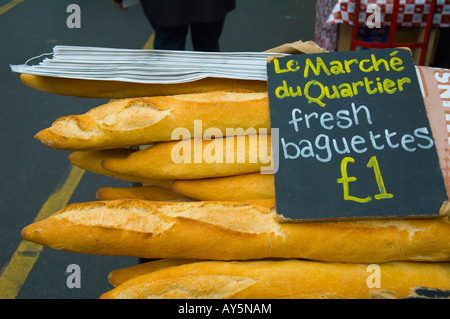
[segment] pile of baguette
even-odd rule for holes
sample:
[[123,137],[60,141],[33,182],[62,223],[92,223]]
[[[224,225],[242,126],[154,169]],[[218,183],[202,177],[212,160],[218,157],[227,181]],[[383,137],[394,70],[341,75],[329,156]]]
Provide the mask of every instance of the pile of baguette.
[[[418,219],[377,219],[301,222],[283,222],[277,218],[273,174],[263,174],[260,169],[268,163],[257,156],[255,161],[250,161],[253,152],[248,143],[251,135],[238,135],[204,139],[195,135],[194,121],[202,120],[202,136],[212,127],[225,133],[227,128],[264,129],[268,135],[257,140],[270,150],[270,121],[267,89],[264,83],[234,80],[225,82],[221,87],[192,83],[189,92],[165,90],[165,94],[158,95],[129,84],[116,95],[108,95],[112,100],[83,114],[60,117],[49,127],[37,133],[35,138],[51,148],[69,151],[68,159],[74,165],[94,173],[136,183],[128,188],[103,187],[97,191],[97,201],[71,204],[46,219],[27,226],[21,231],[24,239],[52,248],[77,253],[134,257],[150,260],[131,267],[115,270],[107,275],[113,288],[98,297],[106,299],[179,298],[235,298],[256,299],[297,298],[346,298],[353,299],[414,297],[418,287],[443,290],[450,290],[450,221],[448,216]],[[26,85],[52,93],[77,96],[84,86],[104,99],[107,83],[59,79],[58,88],[51,91],[41,84],[54,79],[24,74],[21,79]],[[235,146],[242,142],[246,145],[244,161],[227,161],[227,141]],[[174,139],[173,131],[181,127],[191,134],[191,139]],[[207,151],[211,143],[223,143],[223,155]],[[174,162],[174,153],[179,155],[182,148],[184,162]],[[201,163],[194,160],[196,150],[205,155]]]

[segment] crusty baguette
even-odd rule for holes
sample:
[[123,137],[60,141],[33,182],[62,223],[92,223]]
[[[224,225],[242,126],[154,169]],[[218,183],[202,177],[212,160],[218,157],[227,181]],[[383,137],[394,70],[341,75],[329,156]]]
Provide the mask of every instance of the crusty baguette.
[[25,227],[22,231],[23,239],[57,249],[88,254],[107,255],[122,255],[153,259],[160,258],[208,259],[217,260],[243,260],[267,258],[297,258],[341,262],[367,262],[372,263],[392,261],[450,261],[450,222],[448,218],[387,220],[351,220],[341,221],[283,223],[277,222],[274,200],[241,202],[155,202],[136,200],[98,201],[70,205],[46,219]]
[[271,167],[271,143],[270,136],[262,135],[254,135],[250,136],[238,136],[208,140],[194,139],[157,143],[148,148],[140,150],[131,154],[126,158],[115,158],[104,160],[101,164],[104,169],[120,174],[138,176],[154,179],[195,179],[228,176],[259,172],[263,169]]
[[232,176],[202,179],[182,180],[176,180],[171,184],[170,188],[176,192],[195,199],[206,201],[237,201],[244,200],[267,199],[275,199],[274,178],[273,174],[250,173]]
[[48,93],[60,95],[88,98],[117,99],[136,97],[181,94],[198,93],[219,90],[235,89],[237,88],[258,91],[267,91],[267,81],[227,79],[221,78],[207,78],[191,82],[172,84],[148,84],[113,81],[88,80],[43,76],[23,73],[20,77],[22,82],[26,85],[34,89]]
[[115,287],[119,286],[121,284],[130,279],[150,273],[158,270],[166,268],[195,262],[199,262],[199,260],[181,259],[158,259],[127,267],[114,270],[109,273],[108,278],[109,283]]
[[104,187],[99,189],[96,194],[97,199],[101,201],[123,199],[139,199],[153,201],[188,201],[193,199],[165,188],[154,186],[138,186],[134,187],[126,187],[122,188],[116,187]]
[[98,151],[76,151],[70,154],[69,155],[69,161],[74,165],[93,173],[105,176],[109,176],[115,178],[127,181],[162,187],[166,188],[170,187],[172,181],[167,179],[161,180],[147,178],[117,173],[112,171],[106,170],[101,165],[102,161],[113,158],[125,158],[137,151],[130,148],[121,148],[119,149],[114,149]]
[[34,137],[48,146],[56,149],[71,150],[92,150],[107,149],[151,144],[155,142],[172,140],[172,132],[178,128],[186,129],[193,138],[196,123],[200,134],[211,128],[219,129],[224,136],[231,129],[240,129],[244,131],[250,128],[256,131],[263,128],[269,131],[270,127],[270,119],[267,92],[250,92],[243,90],[236,91],[214,92],[168,96],[145,97],[116,100],[94,108],[84,114],[64,116],[58,119],[48,128],[41,130]]
[[419,287],[446,290],[450,289],[450,263],[393,262],[374,265],[354,263],[330,263],[289,259],[291,260],[243,261],[207,261],[185,264],[166,268],[130,279],[117,287],[101,295],[100,299],[285,299],[289,298],[306,299],[337,299],[403,298],[414,296],[414,290]]

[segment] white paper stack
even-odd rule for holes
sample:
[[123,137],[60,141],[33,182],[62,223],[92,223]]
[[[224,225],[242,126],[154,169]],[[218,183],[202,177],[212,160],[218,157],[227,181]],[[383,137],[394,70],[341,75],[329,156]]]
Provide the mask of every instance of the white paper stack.
[[[44,54],[30,59],[22,65],[11,65],[11,70],[15,72],[57,77],[96,80],[109,80],[142,83],[177,83],[193,81],[208,77],[227,78],[251,80],[267,80],[266,65],[268,57],[283,55],[278,53],[244,52],[210,52],[126,49],[74,46],[55,46],[52,53]],[[44,58],[39,64],[31,65],[32,61]]]

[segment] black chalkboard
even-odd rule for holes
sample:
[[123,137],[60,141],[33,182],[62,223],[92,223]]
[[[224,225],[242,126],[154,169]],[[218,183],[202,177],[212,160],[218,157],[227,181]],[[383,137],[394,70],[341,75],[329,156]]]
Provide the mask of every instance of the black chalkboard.
[[288,219],[307,220],[366,217],[438,216],[441,205],[448,199],[436,149],[412,58],[410,52],[402,49],[377,49],[356,51],[287,56],[274,59],[267,64],[269,99],[275,167],[275,188],[277,213]]

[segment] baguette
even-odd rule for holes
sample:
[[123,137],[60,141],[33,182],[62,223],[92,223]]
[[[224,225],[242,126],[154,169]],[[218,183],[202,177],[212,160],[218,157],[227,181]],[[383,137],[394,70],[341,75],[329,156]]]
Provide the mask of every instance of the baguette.
[[138,200],[97,201],[69,205],[46,219],[29,225],[22,230],[22,237],[27,240],[56,249],[87,254],[129,256],[152,259],[167,258],[226,260],[244,260],[270,258],[297,258],[337,262],[363,262],[374,263],[392,261],[450,261],[450,222],[448,217],[413,219],[346,220],[334,221],[283,223],[277,221],[274,200],[239,202],[154,202]]
[[86,98],[118,99],[147,96],[167,95],[197,93],[212,91],[242,88],[257,91],[267,91],[267,81],[245,80],[218,78],[207,78],[191,82],[172,84],[149,84],[113,81],[90,80],[43,76],[23,73],[20,77],[21,81],[26,85],[34,89],[51,94]]
[[232,176],[204,179],[182,180],[175,180],[169,188],[178,193],[198,200],[209,201],[237,201],[246,200],[269,199],[275,199],[274,174],[269,174],[252,173]]
[[[377,270],[372,270],[373,265],[353,263],[329,263],[289,259],[291,260],[240,261],[207,261],[185,264],[166,268],[130,279],[113,289],[101,295],[100,299],[288,299],[338,299],[403,298],[415,296],[415,288],[422,287],[444,290],[450,289],[450,263],[391,262],[379,264]],[[378,271],[379,278],[370,277],[373,271]],[[378,286],[374,286],[374,281]]]
[[123,188],[111,187],[104,187],[99,189],[96,194],[97,199],[101,201],[123,199],[139,199],[151,201],[188,201],[192,199],[181,194],[175,192],[168,189],[155,186],[140,186],[136,187],[127,187]]
[[265,168],[270,168],[271,163],[271,143],[270,136],[260,135],[238,136],[210,140],[192,139],[177,141],[157,143],[148,148],[137,151],[124,158],[113,158],[102,161],[101,165],[105,169],[119,174],[137,176],[153,179],[196,179],[227,176],[259,172]]
[[109,283],[113,286],[116,287],[128,280],[133,278],[147,274],[158,270],[166,268],[195,262],[199,262],[199,260],[179,259],[161,259],[157,260],[154,260],[131,266],[114,270],[109,273],[108,278]]
[[130,148],[119,148],[121,149],[116,149],[97,151],[76,151],[70,154],[69,155],[69,161],[74,165],[93,173],[132,182],[140,183],[167,188],[171,186],[172,180],[161,180],[146,178],[118,173],[104,169],[101,164],[104,160],[112,158],[125,158],[137,151]]
[[[257,130],[262,127],[268,131],[270,127],[270,119],[267,92],[250,92],[242,90],[237,91],[215,92],[169,96],[145,97],[116,100],[92,109],[84,114],[65,116],[58,119],[48,128],[42,130],[36,134],[35,138],[51,148],[66,150],[99,150],[152,144],[156,142],[172,140],[172,132],[178,128],[186,128],[191,135],[202,133],[209,128],[217,128],[225,135],[227,129],[240,129],[244,131],[250,128]],[[194,133],[195,120],[201,120],[199,131]]]

